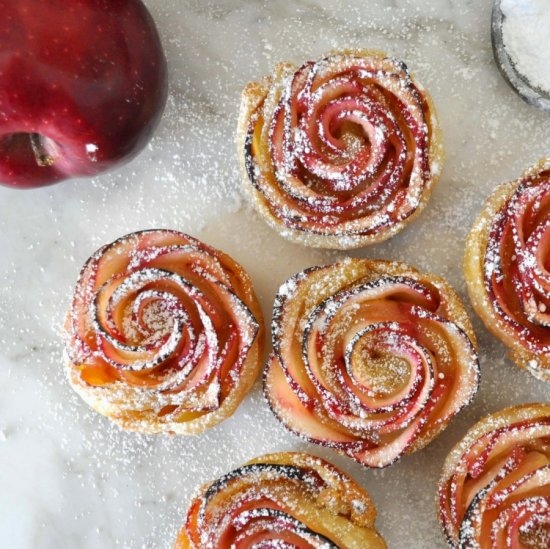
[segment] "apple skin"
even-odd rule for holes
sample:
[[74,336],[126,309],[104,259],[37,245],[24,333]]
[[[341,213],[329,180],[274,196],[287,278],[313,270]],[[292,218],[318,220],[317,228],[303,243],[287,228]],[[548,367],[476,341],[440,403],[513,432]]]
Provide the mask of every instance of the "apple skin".
[[149,141],[163,111],[167,94],[167,70],[165,56],[154,21],[141,0],[0,0],[0,152],[0,183],[17,188],[38,187],[74,177],[90,177],[123,164],[136,155]]

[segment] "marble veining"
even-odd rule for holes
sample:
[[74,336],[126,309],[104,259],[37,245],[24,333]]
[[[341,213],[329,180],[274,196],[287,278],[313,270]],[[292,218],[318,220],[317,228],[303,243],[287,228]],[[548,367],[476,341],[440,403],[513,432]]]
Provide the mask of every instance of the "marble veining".
[[307,445],[285,432],[265,406],[258,383],[233,418],[199,437],[183,438],[146,436],[122,432],[86,407],[70,389],[64,378],[61,331],[72,288],[82,264],[99,246],[133,230],[165,226],[185,231],[227,251],[246,267],[255,283],[266,317],[270,318],[273,295],[281,281],[305,267],[343,257],[341,253],[306,249],[283,241],[252,213],[241,197],[234,137],[240,92],[247,81],[262,78],[281,59],[300,63],[335,49],[363,47],[385,50],[402,59],[432,94],[441,122],[447,154],[442,179],[424,213],[399,235],[384,244],[351,253],[358,256],[400,259],[447,277],[465,298],[461,264],[463,239],[483,201],[498,182],[513,179],[547,152],[550,133],[549,116],[522,102],[503,81],[493,61],[489,36],[491,1],[333,0],[146,0],[162,34],[170,69],[170,97],[161,125],[147,149],[130,164],[116,172],[90,180],[73,181],[26,193],[0,187],[0,520],[0,546],[24,549],[83,548],[170,548],[196,485],[214,478],[258,454],[281,450],[304,449],[326,457],[349,472],[369,490],[379,510],[378,526],[391,548],[437,549],[445,546],[435,515],[435,487],[445,455],[473,422],[486,413],[514,403],[547,399],[548,388],[511,364],[502,346],[474,319],[481,349],[482,385],[477,398],[432,445],[384,471],[369,471],[331,452]]

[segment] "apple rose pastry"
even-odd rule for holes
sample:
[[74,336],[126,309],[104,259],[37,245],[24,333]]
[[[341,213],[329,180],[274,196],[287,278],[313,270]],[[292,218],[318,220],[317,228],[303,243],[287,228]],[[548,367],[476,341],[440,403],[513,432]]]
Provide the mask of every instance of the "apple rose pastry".
[[542,161],[530,169],[519,179],[499,186],[489,198],[467,238],[465,257],[465,274],[472,303],[475,309],[489,330],[509,348],[511,357],[519,366],[525,368],[539,379],[550,381],[550,159]]
[[317,457],[303,453],[278,453],[257,458],[202,488],[189,507],[185,524],[180,532],[174,549],[234,548],[353,549],[382,549],[387,546],[375,529],[376,511],[367,492],[341,471],[329,463]]
[[298,68],[288,63],[279,64],[272,75],[259,82],[248,83],[243,93],[239,120],[238,147],[242,166],[244,187],[256,208],[272,227],[292,241],[323,248],[350,249],[385,240],[399,231],[424,207],[440,173],[443,153],[439,128],[433,104],[427,93],[412,77],[404,63],[377,51],[361,50],[333,53],[317,62],[308,62]]
[[450,547],[456,548],[505,549],[547,549],[550,545],[550,404],[527,404],[506,409],[486,417],[471,428],[461,442],[457,444],[446,459],[439,487],[440,520]]
[[249,278],[242,268],[227,255],[185,234],[168,230],[151,230],[127,235],[99,249],[86,263],[77,282],[71,307],[66,320],[66,352],[68,356],[68,377],[73,388],[96,410],[126,429],[147,432],[167,432],[179,434],[196,434],[231,415],[252,385],[261,367],[264,333],[262,314]]
[[471,400],[478,387],[479,370],[473,330],[459,297],[443,279],[422,273],[402,263],[349,259],[339,263],[308,269],[292,277],[282,285],[276,298],[273,316],[273,350],[265,370],[264,390],[273,412],[287,428],[312,442],[331,447],[368,467],[383,467],[391,464],[403,455],[421,449],[443,430],[454,415]]

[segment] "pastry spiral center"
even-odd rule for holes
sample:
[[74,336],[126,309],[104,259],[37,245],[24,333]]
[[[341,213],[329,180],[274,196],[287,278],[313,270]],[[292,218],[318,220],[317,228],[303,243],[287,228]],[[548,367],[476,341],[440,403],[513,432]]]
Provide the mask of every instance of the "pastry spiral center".
[[346,356],[348,370],[357,383],[365,388],[375,396],[385,397],[400,392],[407,384],[412,372],[410,362],[404,354],[396,351],[395,345],[397,336],[393,334],[381,334],[379,330],[360,331],[350,343],[350,347]]
[[154,344],[168,336],[173,331],[178,320],[186,321],[189,317],[182,308],[176,297],[168,293],[162,292],[147,291],[140,294],[131,307],[127,307],[124,315],[125,319],[124,326],[127,339],[141,345]]
[[520,527],[519,539],[521,544],[528,549],[536,549],[542,547],[550,547],[550,518],[547,514],[541,513],[540,515],[536,516],[530,521]]
[[[122,362],[117,366],[134,370],[140,370],[157,365],[169,358],[176,349],[186,342],[193,346],[206,338],[212,356],[218,345],[216,334],[208,313],[199,302],[195,303],[192,299],[201,293],[182,277],[161,269],[147,268],[130,274],[113,292],[112,284],[107,283],[100,290],[93,305],[92,312],[98,332],[113,346],[125,354],[131,353],[137,358],[141,358],[130,363]],[[155,285],[155,289],[150,288],[151,283]],[[197,339],[198,333],[203,335]]]

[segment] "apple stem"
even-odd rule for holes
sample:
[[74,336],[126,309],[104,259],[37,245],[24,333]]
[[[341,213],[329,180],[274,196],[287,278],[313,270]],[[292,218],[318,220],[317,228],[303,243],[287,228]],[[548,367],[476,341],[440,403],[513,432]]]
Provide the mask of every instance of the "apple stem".
[[54,159],[46,150],[40,135],[36,133],[30,133],[30,142],[37,164],[42,167],[48,167],[54,165]]

